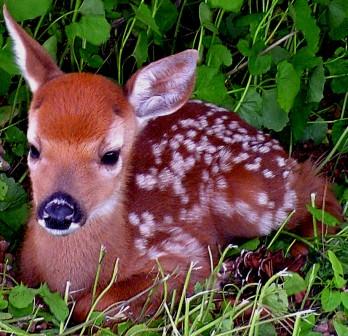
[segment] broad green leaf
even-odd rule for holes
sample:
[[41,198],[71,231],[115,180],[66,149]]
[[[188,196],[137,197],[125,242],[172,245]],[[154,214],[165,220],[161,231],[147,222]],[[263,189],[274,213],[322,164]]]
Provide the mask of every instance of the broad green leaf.
[[274,48],[269,52],[270,56],[271,54],[272,60],[276,65],[282,61],[287,60],[290,58],[290,53],[285,49],[279,46],[278,46]]
[[1,180],[0,181],[0,201],[6,200],[5,199],[8,189],[8,186],[6,182]]
[[[0,320],[8,320],[12,318],[13,316],[12,314],[4,312],[0,312]],[[12,333],[16,331],[12,329],[12,325],[11,328]],[[22,333],[17,334],[19,335]],[[23,330],[20,331],[23,332]],[[19,330],[18,328],[17,330]]]
[[133,56],[135,57],[137,63],[137,67],[140,68],[144,62],[146,62],[148,58],[148,42],[147,35],[145,31],[141,31],[138,36],[137,42],[135,48],[133,52]]
[[59,293],[51,293],[46,284],[44,284],[39,288],[38,293],[43,299],[44,301],[48,306],[50,310],[56,318],[60,321],[64,321],[67,317],[69,313],[69,310],[66,304],[62,298]]
[[273,283],[272,285],[264,289],[265,290],[263,304],[264,304],[269,307],[269,309],[274,313],[272,314],[278,315],[278,316],[287,312],[288,310],[288,299],[285,290],[278,286]]
[[230,103],[230,98],[227,93],[227,90],[225,86],[225,80],[224,75],[215,68],[210,67],[204,65],[197,67],[197,74],[196,87],[194,93],[195,97],[199,99],[205,100],[220,105],[226,105]]
[[19,0],[21,1],[15,0],[7,0],[6,4],[9,11],[13,17],[17,21],[21,21],[29,19],[33,19],[39,16],[46,14],[52,3],[52,0]]
[[272,57],[269,55],[261,55],[261,53],[264,49],[265,47],[265,43],[263,40],[259,40],[254,43],[254,44],[251,49],[250,58],[249,56],[248,64],[249,72],[253,75],[259,75],[264,73],[268,71],[271,65]]
[[7,184],[8,188],[5,199],[1,201],[0,202],[0,213],[9,208],[14,208],[26,202],[26,194],[22,186],[16,183],[14,179],[13,178],[9,178],[4,174],[0,174],[0,181]]
[[348,292],[343,291],[340,295],[341,295],[341,301],[344,307],[348,310]]
[[199,18],[202,25],[202,26],[215,33],[218,34],[218,30],[217,29],[212,22],[212,13],[209,7],[206,3],[202,2],[201,2],[199,6]]
[[343,132],[347,129],[348,125],[348,120],[339,120],[334,123],[334,124],[332,128],[332,140],[335,146],[340,140],[340,143],[337,149],[339,152],[343,153],[347,153],[348,151],[348,134],[346,134],[344,138],[341,139],[342,135],[343,137]]
[[208,52],[207,57],[207,64],[210,66],[219,68],[221,65],[230,66],[232,63],[232,55],[229,49],[225,46],[221,44],[216,44],[212,45]]
[[44,42],[43,46],[54,60],[56,61],[57,57],[57,39],[55,35],[53,35]]
[[0,310],[6,309],[8,306],[8,301],[4,299],[3,295],[1,293],[0,298]]
[[[10,87],[11,81],[11,77],[12,77],[9,73],[5,72],[0,66],[0,79],[1,77],[0,84],[0,96],[6,95]],[[0,124],[3,119],[0,111],[0,113]],[[0,107],[0,110],[1,110],[2,107]],[[11,109],[12,111],[12,108]]]
[[345,0],[332,0],[329,5],[328,7],[329,15],[329,21],[331,29],[333,29],[339,27],[344,21],[348,16],[348,2]]
[[306,289],[306,283],[304,279],[297,273],[291,273],[291,276],[287,277],[286,278],[284,282],[284,288],[288,296],[293,295],[302,291]]
[[254,55],[249,58],[248,67],[250,74],[255,75],[259,75],[263,74],[269,70],[271,66],[272,59],[271,55]]
[[320,34],[320,30],[317,25],[315,20],[311,14],[311,10],[309,4],[307,0],[296,0],[294,7],[294,16],[295,24],[296,28],[302,31],[304,35],[308,45],[309,49],[315,53],[318,49],[319,40]]
[[340,222],[336,217],[335,217],[322,209],[317,209],[310,205],[306,205],[307,209],[315,219],[321,222],[322,222],[326,225],[331,226],[335,226],[341,223]]
[[337,320],[335,318],[333,322],[333,323],[335,330],[337,334],[337,336],[347,336],[348,334],[348,326],[343,324]]
[[152,331],[149,328],[146,324],[137,324],[130,328],[125,335],[126,336],[138,336],[142,335],[151,336],[158,336],[158,334]]
[[238,112],[239,115],[246,121],[252,125],[257,128],[261,128],[263,122],[261,113],[262,109],[262,99],[259,93],[253,88],[252,88],[250,89],[249,89],[242,103]]
[[334,60],[329,60],[326,65],[327,69],[328,69],[331,76],[335,77],[337,78],[333,78],[331,82],[331,86],[332,90],[336,93],[346,93],[348,90],[348,53],[345,53],[345,58],[342,58]]
[[316,57],[313,51],[312,51],[307,47],[298,50],[295,55],[292,56],[291,61],[296,71],[300,74],[306,69],[311,69],[323,63],[320,57]]
[[304,142],[309,140],[313,140],[315,144],[320,144],[325,138],[327,134],[328,128],[328,126],[326,122],[322,122],[324,121],[321,117],[314,121],[318,121],[318,123],[312,123],[307,125],[304,130],[302,138],[300,140]]
[[15,61],[14,56],[9,43],[9,46],[0,50],[0,68],[6,72],[10,75],[16,75],[20,73],[19,69],[16,64]]
[[241,53],[242,55],[247,57],[251,56],[252,52],[250,45],[248,41],[244,39],[240,39],[237,44],[237,48]]
[[[267,323],[259,325],[258,330],[258,336],[277,336],[277,333],[275,327],[272,323]],[[230,329],[231,331],[231,326]]]
[[280,106],[284,111],[288,113],[292,107],[294,103],[295,98],[298,93],[300,89],[300,79],[297,73],[292,65],[286,61],[282,61],[284,62],[279,63],[277,67],[276,84],[277,82],[277,100]]
[[0,234],[8,240],[12,240],[14,236],[18,234],[18,233],[24,226],[27,221],[29,214],[28,203],[24,203],[15,207],[11,207],[5,210],[0,212]]
[[325,288],[321,293],[321,302],[322,308],[325,312],[329,312],[333,311],[339,306],[341,302],[341,298],[340,293],[339,291],[328,288]]
[[344,279],[344,275],[343,268],[341,263],[333,251],[329,250],[328,253],[328,257],[332,267],[334,274],[334,280],[336,287],[337,288],[341,288],[345,285],[346,281]]
[[275,88],[270,90],[264,90],[262,94],[262,123],[266,128],[274,130],[278,132],[282,130],[286,125],[288,121],[288,114],[283,110],[282,110],[277,101],[277,96]]
[[89,42],[94,45],[99,45],[107,41],[109,37],[110,33],[111,26],[110,25],[103,16],[83,16],[79,23],[79,27],[80,37],[85,39]]
[[84,0],[82,4],[79,9],[80,13],[84,15],[101,15],[103,16],[105,14],[103,1],[101,0]]
[[32,304],[35,296],[35,291],[32,289],[25,286],[21,284],[11,289],[9,296],[9,300],[10,304],[16,308],[20,309],[25,308]]
[[310,77],[309,83],[308,100],[310,102],[320,102],[323,97],[324,86],[325,82],[325,78],[323,65],[321,64],[315,68],[311,76]]
[[230,12],[239,13],[243,4],[243,0],[209,0],[209,3],[212,8],[220,8],[226,11],[226,12]]
[[164,34],[171,29],[176,22],[177,20],[178,12],[177,8],[173,2],[169,0],[161,0],[160,5],[160,6],[157,11],[155,16],[155,20],[158,26],[160,31]]
[[153,19],[151,11],[148,6],[147,4],[141,3],[139,7],[137,8],[135,13],[136,19],[137,19],[146,25],[150,28],[156,33],[160,35],[161,35],[160,31],[156,23],[154,17]]

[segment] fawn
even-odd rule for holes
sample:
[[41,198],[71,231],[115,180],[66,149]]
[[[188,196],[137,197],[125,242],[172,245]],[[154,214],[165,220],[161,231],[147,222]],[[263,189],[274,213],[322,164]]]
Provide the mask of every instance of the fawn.
[[[127,299],[151,286],[158,273],[158,262],[165,274],[176,273],[167,282],[168,290],[180,290],[190,264],[194,263],[190,281],[189,292],[197,281],[203,281],[210,273],[209,246],[215,263],[219,256],[219,247],[225,247],[234,237],[250,237],[266,235],[281,225],[291,211],[295,210],[286,227],[292,229],[299,224],[302,234],[311,234],[312,220],[306,209],[312,193],[316,193],[315,204],[341,219],[340,207],[323,178],[316,176],[311,163],[299,164],[288,156],[276,140],[247,124],[234,113],[208,103],[189,100],[194,86],[197,51],[187,50],[152,63],[135,73],[123,89],[100,75],[81,73],[64,74],[55,64],[42,47],[35,41],[15,22],[4,7],[4,15],[9,33],[13,41],[18,64],[33,94],[29,115],[28,140],[30,147],[28,158],[33,195],[32,213],[21,250],[20,269],[22,280],[31,287],[45,281],[52,290],[63,292],[69,280],[77,302],[74,312],[76,320],[83,320],[91,306],[93,288],[101,245],[106,249],[97,289],[98,294],[108,285],[117,258],[119,263],[117,280],[98,304],[96,309],[101,310],[116,302]],[[158,286],[148,311],[156,309],[162,300],[163,288]],[[130,314],[138,314],[147,297],[141,296],[130,305]]]

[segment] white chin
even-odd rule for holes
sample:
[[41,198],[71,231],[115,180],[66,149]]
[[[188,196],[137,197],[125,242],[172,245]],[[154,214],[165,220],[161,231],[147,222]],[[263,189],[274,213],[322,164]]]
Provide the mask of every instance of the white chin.
[[78,223],[71,223],[71,224],[68,229],[63,230],[55,229],[50,228],[46,227],[45,222],[44,220],[38,220],[39,225],[45,229],[46,231],[55,236],[65,236],[70,234],[76,231],[81,228],[80,224]]

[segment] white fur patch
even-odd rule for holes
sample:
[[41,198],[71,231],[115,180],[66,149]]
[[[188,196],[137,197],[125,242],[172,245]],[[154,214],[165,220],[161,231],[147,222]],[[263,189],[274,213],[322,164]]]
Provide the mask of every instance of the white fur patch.
[[5,17],[5,21],[11,37],[14,45],[14,50],[16,57],[16,62],[20,68],[24,77],[28,83],[29,86],[32,92],[35,92],[38,88],[39,87],[39,83],[34,77],[29,74],[26,63],[27,63],[27,54],[23,41],[20,36],[17,32],[16,27]]

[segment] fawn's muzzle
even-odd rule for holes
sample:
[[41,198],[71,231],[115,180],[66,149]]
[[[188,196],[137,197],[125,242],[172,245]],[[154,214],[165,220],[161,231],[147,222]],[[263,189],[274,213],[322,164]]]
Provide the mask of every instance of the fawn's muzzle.
[[84,222],[83,217],[84,217],[81,209],[77,201],[73,197],[68,194],[61,192],[56,192],[50,196],[44,201],[40,204],[38,211],[38,220],[39,224],[52,234],[57,235],[65,235],[69,234],[73,232],[82,226]]

